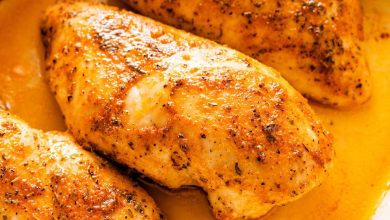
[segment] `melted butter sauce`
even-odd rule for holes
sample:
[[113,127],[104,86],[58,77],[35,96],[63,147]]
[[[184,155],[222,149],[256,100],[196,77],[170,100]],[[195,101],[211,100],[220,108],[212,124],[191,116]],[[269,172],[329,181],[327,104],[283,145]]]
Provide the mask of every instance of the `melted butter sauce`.
[[[370,101],[364,105],[348,111],[341,111],[313,105],[314,109],[335,137],[336,158],[334,162],[334,167],[329,176],[320,187],[315,189],[297,201],[282,207],[275,208],[263,219],[370,219],[374,214],[388,188],[387,184],[390,180],[390,54],[390,1],[384,0],[362,0],[365,12],[367,57],[373,77],[373,95]],[[39,28],[39,21],[41,13],[48,5],[52,4],[54,0],[31,1],[27,0],[0,0],[0,105],[8,109],[28,122],[34,127],[46,130],[65,130],[63,118],[48,87],[44,76],[43,57],[43,48],[41,44]],[[187,190],[180,192],[168,192],[157,187],[145,184],[148,191],[153,196],[169,220],[185,220],[213,219],[205,196],[197,190]],[[390,219],[390,214],[382,215],[382,219]]]

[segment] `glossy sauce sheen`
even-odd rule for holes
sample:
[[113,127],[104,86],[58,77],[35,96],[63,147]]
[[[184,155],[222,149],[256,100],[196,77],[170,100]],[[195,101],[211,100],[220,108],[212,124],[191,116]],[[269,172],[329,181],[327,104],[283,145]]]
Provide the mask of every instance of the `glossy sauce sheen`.
[[[367,55],[373,76],[373,96],[370,102],[360,108],[349,111],[340,111],[314,106],[316,111],[335,137],[336,157],[335,166],[330,176],[322,185],[301,199],[288,205],[273,210],[265,219],[326,219],[368,219],[374,212],[383,194],[386,190],[386,184],[390,178],[390,158],[386,157],[390,154],[390,147],[388,142],[390,135],[390,104],[387,100],[390,93],[390,65],[386,51],[390,51],[390,38],[386,37],[390,27],[383,26],[390,22],[390,4],[385,1],[371,1],[365,0],[364,4],[366,12]],[[41,43],[39,29],[40,12],[54,0],[33,1],[21,0],[2,0],[0,4],[0,73],[2,77],[0,81],[0,105],[4,106],[24,119],[34,127],[49,130],[65,130],[62,117],[44,78],[43,57],[43,49]],[[147,187],[169,219],[212,219],[205,197],[197,191],[191,190],[179,193],[169,193],[154,187]],[[387,8],[388,12],[382,11]]]

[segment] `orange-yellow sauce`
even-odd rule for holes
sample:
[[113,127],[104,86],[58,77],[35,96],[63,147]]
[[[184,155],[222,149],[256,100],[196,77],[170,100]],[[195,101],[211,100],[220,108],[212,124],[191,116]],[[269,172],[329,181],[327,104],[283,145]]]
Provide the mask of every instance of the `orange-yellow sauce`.
[[[274,209],[264,219],[370,219],[375,212],[387,189],[387,184],[390,180],[390,37],[386,37],[390,30],[390,0],[362,0],[366,15],[367,55],[373,77],[373,97],[367,104],[348,111],[335,110],[313,105],[315,110],[335,137],[336,156],[334,168],[324,183],[301,199],[285,206]],[[43,48],[40,40],[39,21],[42,10],[55,0],[49,0],[31,1],[27,0],[0,0],[0,104],[27,121],[34,127],[46,130],[65,130],[63,119],[52,95],[49,90],[44,76],[43,57]],[[168,219],[187,220],[212,219],[205,196],[197,190],[192,190],[176,193],[168,192],[149,186],[148,190],[156,200]],[[383,219],[390,219],[390,214]]]

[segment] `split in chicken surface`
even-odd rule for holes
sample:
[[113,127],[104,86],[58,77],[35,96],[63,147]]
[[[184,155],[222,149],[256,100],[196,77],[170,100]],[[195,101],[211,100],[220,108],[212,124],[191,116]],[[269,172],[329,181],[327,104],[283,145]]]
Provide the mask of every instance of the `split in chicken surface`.
[[0,109],[0,216],[4,219],[137,219],[160,219],[160,213],[154,202],[138,185],[122,175],[113,167],[105,161],[88,152],[74,142],[73,138],[68,134],[56,132],[45,132],[31,128],[26,123],[4,111]]
[[274,70],[245,55],[213,42],[156,22],[148,18],[107,6],[81,3],[58,5],[48,10],[42,26],[42,32],[46,49],[46,67],[51,87],[62,110],[69,130],[83,146],[97,150],[113,159],[134,169],[163,185],[173,188],[189,185],[199,186],[206,191],[215,216],[220,219],[258,218],[274,207],[297,199],[321,183],[330,167],[334,152],[330,135],[316,117],[305,99]]
[[367,101],[371,93],[370,76],[363,49],[363,18],[360,0],[285,0],[281,1],[271,0],[174,0],[170,1],[162,0],[125,0],[131,7],[145,15],[213,40],[220,42],[240,51],[276,69],[299,91],[307,97],[322,103],[336,107],[350,107]]

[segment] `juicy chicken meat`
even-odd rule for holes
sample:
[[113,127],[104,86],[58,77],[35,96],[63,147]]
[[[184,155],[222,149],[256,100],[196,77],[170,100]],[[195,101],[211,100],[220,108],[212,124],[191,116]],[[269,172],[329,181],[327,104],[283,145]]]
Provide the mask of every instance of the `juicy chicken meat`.
[[325,104],[344,108],[365,102],[370,96],[370,76],[363,51],[362,11],[359,0],[248,0],[174,0],[170,1],[162,0],[126,0],[130,6],[145,15],[227,45],[277,69],[295,88],[306,96]]
[[4,111],[0,110],[0,216],[4,219],[140,219],[160,219],[159,211],[156,207],[153,200],[137,185],[117,172],[111,165],[79,147],[70,135],[56,132],[44,132],[31,128],[24,122]]
[[284,80],[277,72],[253,59],[233,50],[135,14],[102,5],[78,4],[62,4],[52,8],[47,12],[42,31],[47,49],[46,64],[51,87],[64,114],[69,130],[83,146],[97,150],[119,162],[133,168],[161,184],[173,188],[189,185],[199,186],[206,191],[215,216],[220,219],[257,218],[263,215],[274,206],[295,200],[319,184],[330,166],[334,152],[330,135],[314,115],[306,100]]

